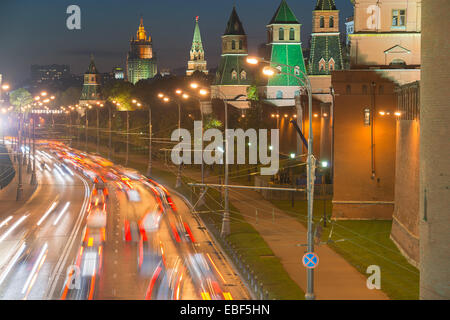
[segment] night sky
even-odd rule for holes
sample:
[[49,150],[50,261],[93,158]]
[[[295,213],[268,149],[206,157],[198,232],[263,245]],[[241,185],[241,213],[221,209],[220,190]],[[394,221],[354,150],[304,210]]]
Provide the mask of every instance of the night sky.
[[[113,0],[0,0],[0,73],[5,77],[5,82],[18,83],[30,77],[30,64],[70,64],[72,73],[81,74],[86,70],[89,63],[89,54],[93,52],[99,72],[110,72],[113,66],[125,66],[130,37],[136,34],[141,13],[143,15],[145,28],[153,38],[153,47],[158,59],[159,70],[166,68],[174,69],[186,66],[192,40],[195,15],[200,16],[200,27],[209,68],[216,68],[220,56],[221,38],[234,3],[249,39],[249,51],[255,53],[258,45],[266,41],[266,26],[282,0]],[[302,37],[303,47],[307,47],[311,30],[312,14],[316,0],[288,0],[288,3],[302,25]],[[82,30],[67,30],[66,25],[66,8],[73,3],[81,7]],[[351,0],[336,0],[336,4],[340,10],[341,31],[343,31],[343,21],[352,14]]]

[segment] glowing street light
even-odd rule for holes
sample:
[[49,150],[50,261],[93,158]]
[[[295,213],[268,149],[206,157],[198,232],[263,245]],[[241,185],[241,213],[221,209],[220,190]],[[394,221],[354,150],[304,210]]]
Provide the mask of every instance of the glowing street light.
[[263,74],[269,77],[271,77],[275,75],[275,73],[276,73],[274,68],[266,66],[266,67],[263,68]]
[[204,96],[208,94],[208,91],[204,89],[201,89],[199,92],[200,94]]
[[248,57],[247,59],[247,63],[254,65],[256,65],[260,62],[258,58],[254,57]]
[[198,83],[194,83],[196,82],[190,84],[191,88],[196,89],[199,87]]

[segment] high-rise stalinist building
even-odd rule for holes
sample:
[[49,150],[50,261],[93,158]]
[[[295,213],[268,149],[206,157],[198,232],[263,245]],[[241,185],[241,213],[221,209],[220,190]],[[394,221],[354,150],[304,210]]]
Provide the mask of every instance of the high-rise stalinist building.
[[130,50],[127,57],[127,71],[128,81],[135,84],[140,80],[153,78],[157,73],[157,66],[156,59],[152,47],[152,40],[150,35],[147,39],[147,33],[143,25],[143,20],[141,17],[140,25],[136,35],[136,39],[133,37],[130,42]]
[[195,71],[199,71],[208,74],[207,65],[205,58],[205,54],[202,42],[199,25],[198,21],[199,17],[197,15],[195,22],[194,34],[193,39],[192,46],[190,52],[190,59],[188,62],[188,67],[186,73],[188,76],[192,75]]

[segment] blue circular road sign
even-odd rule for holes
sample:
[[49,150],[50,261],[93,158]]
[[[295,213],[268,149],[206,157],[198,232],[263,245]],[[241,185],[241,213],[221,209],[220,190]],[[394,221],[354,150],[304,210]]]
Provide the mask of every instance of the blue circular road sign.
[[302,259],[303,265],[307,268],[311,269],[317,267],[319,260],[318,256],[314,253],[310,252],[306,253],[305,253]]

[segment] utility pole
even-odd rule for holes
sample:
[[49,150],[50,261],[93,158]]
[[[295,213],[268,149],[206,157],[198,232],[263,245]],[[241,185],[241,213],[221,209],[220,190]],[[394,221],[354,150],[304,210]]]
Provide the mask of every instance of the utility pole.
[[21,128],[22,114],[19,114],[18,121],[18,151],[17,149],[18,155],[18,183],[16,199],[17,201],[21,201],[23,199],[23,195],[22,174],[22,160],[21,139]]
[[[178,172],[176,182],[176,188],[179,188],[181,185],[181,175],[183,163],[181,162],[178,168]],[[178,99],[176,99],[176,100],[178,107],[178,129],[181,130],[181,105]]]
[[109,117],[108,121],[109,135],[109,143],[108,154],[108,158],[111,159],[112,151],[111,152],[112,146],[112,136],[111,138],[112,132],[112,117],[111,119],[112,108],[113,107],[109,106]]
[[224,185],[225,183],[224,190],[224,212],[222,224],[221,236],[224,237],[228,236],[230,233],[230,227],[229,206],[229,202],[228,179],[228,151],[229,143],[227,135],[228,123],[228,111],[226,99],[224,99],[225,117],[225,122],[224,120],[225,128],[224,126],[225,132],[225,141],[224,166],[225,170]]
[[96,127],[97,131],[96,129],[97,136],[97,140],[96,153],[99,154],[99,146],[100,140],[99,123],[99,108],[97,105],[96,111],[97,117],[96,121],[97,129]]
[[85,111],[85,152],[88,152],[88,108],[86,108]]
[[130,111],[126,110],[126,152],[125,165],[128,165],[129,151],[129,112]]
[[147,176],[150,177],[152,173],[152,114],[150,105],[148,106],[149,116],[149,158],[147,172]]
[[32,126],[33,144],[33,159],[32,174],[30,183],[31,185],[35,185],[37,184],[36,169],[36,163],[35,144],[35,115],[32,115]]

